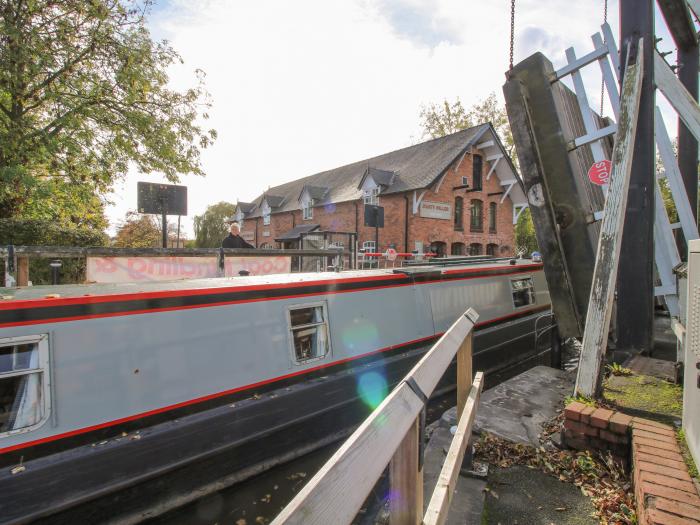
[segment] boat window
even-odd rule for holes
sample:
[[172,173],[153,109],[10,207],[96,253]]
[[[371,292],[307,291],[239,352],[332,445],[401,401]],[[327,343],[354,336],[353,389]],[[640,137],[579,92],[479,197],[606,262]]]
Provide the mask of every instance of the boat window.
[[511,287],[513,299],[513,303],[516,308],[530,305],[535,303],[535,294],[533,281],[531,277],[511,280]]
[[289,323],[291,335],[293,356],[297,364],[303,363],[322,358],[329,352],[328,324],[325,303],[289,308]]
[[45,421],[48,416],[48,344],[46,336],[23,337],[0,339],[0,436],[31,430]]

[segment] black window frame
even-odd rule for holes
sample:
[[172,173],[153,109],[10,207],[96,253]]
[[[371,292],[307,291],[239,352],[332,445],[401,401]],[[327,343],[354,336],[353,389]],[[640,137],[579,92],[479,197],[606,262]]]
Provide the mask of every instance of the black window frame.
[[482,179],[483,169],[483,158],[481,155],[475,154],[472,160],[472,191],[483,191],[483,183]]
[[454,203],[454,231],[464,231],[464,221],[463,217],[464,205],[464,199],[460,196],[456,196]]
[[[483,201],[480,199],[471,199],[470,206],[470,231],[475,232],[483,232]],[[474,210],[478,203],[478,215]],[[475,221],[476,218],[479,221]]]

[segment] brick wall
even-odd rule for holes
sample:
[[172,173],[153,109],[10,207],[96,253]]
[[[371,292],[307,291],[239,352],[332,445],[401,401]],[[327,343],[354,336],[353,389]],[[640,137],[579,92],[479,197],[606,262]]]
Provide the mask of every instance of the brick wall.
[[[449,169],[437,191],[427,190],[422,198],[426,201],[449,203],[454,213],[455,199],[458,195],[464,199],[462,232],[455,229],[453,215],[449,220],[425,218],[413,213],[413,192],[380,195],[379,200],[385,214],[385,226],[379,230],[379,250],[383,252],[392,245],[399,251],[414,251],[417,241],[422,242],[426,251],[433,242],[445,242],[447,255],[451,253],[452,243],[464,243],[466,254],[471,243],[480,243],[485,254],[487,244],[496,244],[499,248],[496,255],[512,255],[514,244],[514,228],[512,224],[512,203],[509,197],[501,204],[503,188],[495,174],[486,180],[491,165],[483,160],[482,191],[475,192],[460,188],[464,175],[472,185],[472,155],[467,153],[460,164],[457,160]],[[253,239],[251,243],[258,247],[265,243],[271,243],[276,247],[275,239],[294,227],[303,224],[320,224],[321,230],[347,232],[358,232],[359,247],[366,241],[374,241],[376,230],[364,226],[364,203],[359,199],[355,201],[316,206],[313,210],[313,219],[303,220],[301,211],[271,213],[270,226],[263,226],[261,218],[246,219],[243,224],[242,233]],[[470,202],[474,198],[482,201],[483,232],[470,232]],[[497,225],[495,234],[489,231],[489,205],[492,201],[497,204]],[[405,227],[408,219],[408,246],[405,242]]]
[[639,525],[700,525],[700,496],[690,477],[678,445],[675,433],[672,427],[650,420],[634,417],[602,408],[594,408],[574,401],[565,408],[564,441],[569,447],[580,450],[589,449],[609,451],[620,460],[629,461],[632,468],[637,515]]

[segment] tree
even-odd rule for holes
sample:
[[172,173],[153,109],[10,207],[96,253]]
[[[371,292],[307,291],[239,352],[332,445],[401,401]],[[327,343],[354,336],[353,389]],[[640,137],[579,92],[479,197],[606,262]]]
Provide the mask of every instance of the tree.
[[491,123],[494,127],[509,155],[513,157],[514,149],[514,144],[505,108],[499,104],[496,95],[492,92],[488,97],[472,106],[469,110],[465,109],[458,97],[452,104],[446,100],[438,105],[434,104],[427,106],[422,106],[420,112],[421,124],[424,131],[424,135],[436,138],[487,122]]
[[157,219],[153,215],[139,214],[131,211],[127,212],[125,220],[119,225],[113,244],[116,247],[129,248],[156,248],[162,246],[162,239],[161,228]]
[[193,221],[196,247],[220,247],[223,239],[228,233],[229,228],[225,221],[235,213],[236,205],[223,201],[216,204],[208,206],[205,212],[200,216],[195,216]]
[[198,85],[182,92],[169,89],[167,68],[183,60],[169,44],[152,40],[144,22],[152,0],[42,0],[22,1],[0,0],[0,204],[0,218],[29,216],[41,212],[50,214],[46,196],[60,189],[70,201],[86,210],[132,165],[144,173],[161,172],[172,182],[185,172],[203,175],[199,151],[209,146],[216,136],[215,130],[205,130],[197,123],[198,117],[207,119],[208,97],[203,85],[203,73],[198,72]]
[[529,208],[526,208],[521,214],[515,226],[515,249],[516,253],[529,254],[538,250],[538,246],[534,226]]
[[[425,135],[436,138],[490,121],[517,169],[518,165],[515,153],[514,143],[505,108],[498,103],[495,93],[491,93],[487,98],[476,104],[468,110],[464,108],[459,99],[451,103],[446,100],[438,105],[423,106],[420,111],[421,124]],[[521,214],[515,228],[515,235],[516,251],[527,253],[537,250],[537,244],[534,226],[529,209]]]

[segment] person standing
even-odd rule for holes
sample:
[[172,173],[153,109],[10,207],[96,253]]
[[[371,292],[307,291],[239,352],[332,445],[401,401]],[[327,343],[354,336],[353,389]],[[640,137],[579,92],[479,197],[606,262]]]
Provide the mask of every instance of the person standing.
[[238,222],[232,221],[230,224],[230,232],[228,236],[222,241],[222,248],[247,248],[252,249],[254,247],[243,239],[240,235],[240,226]]

